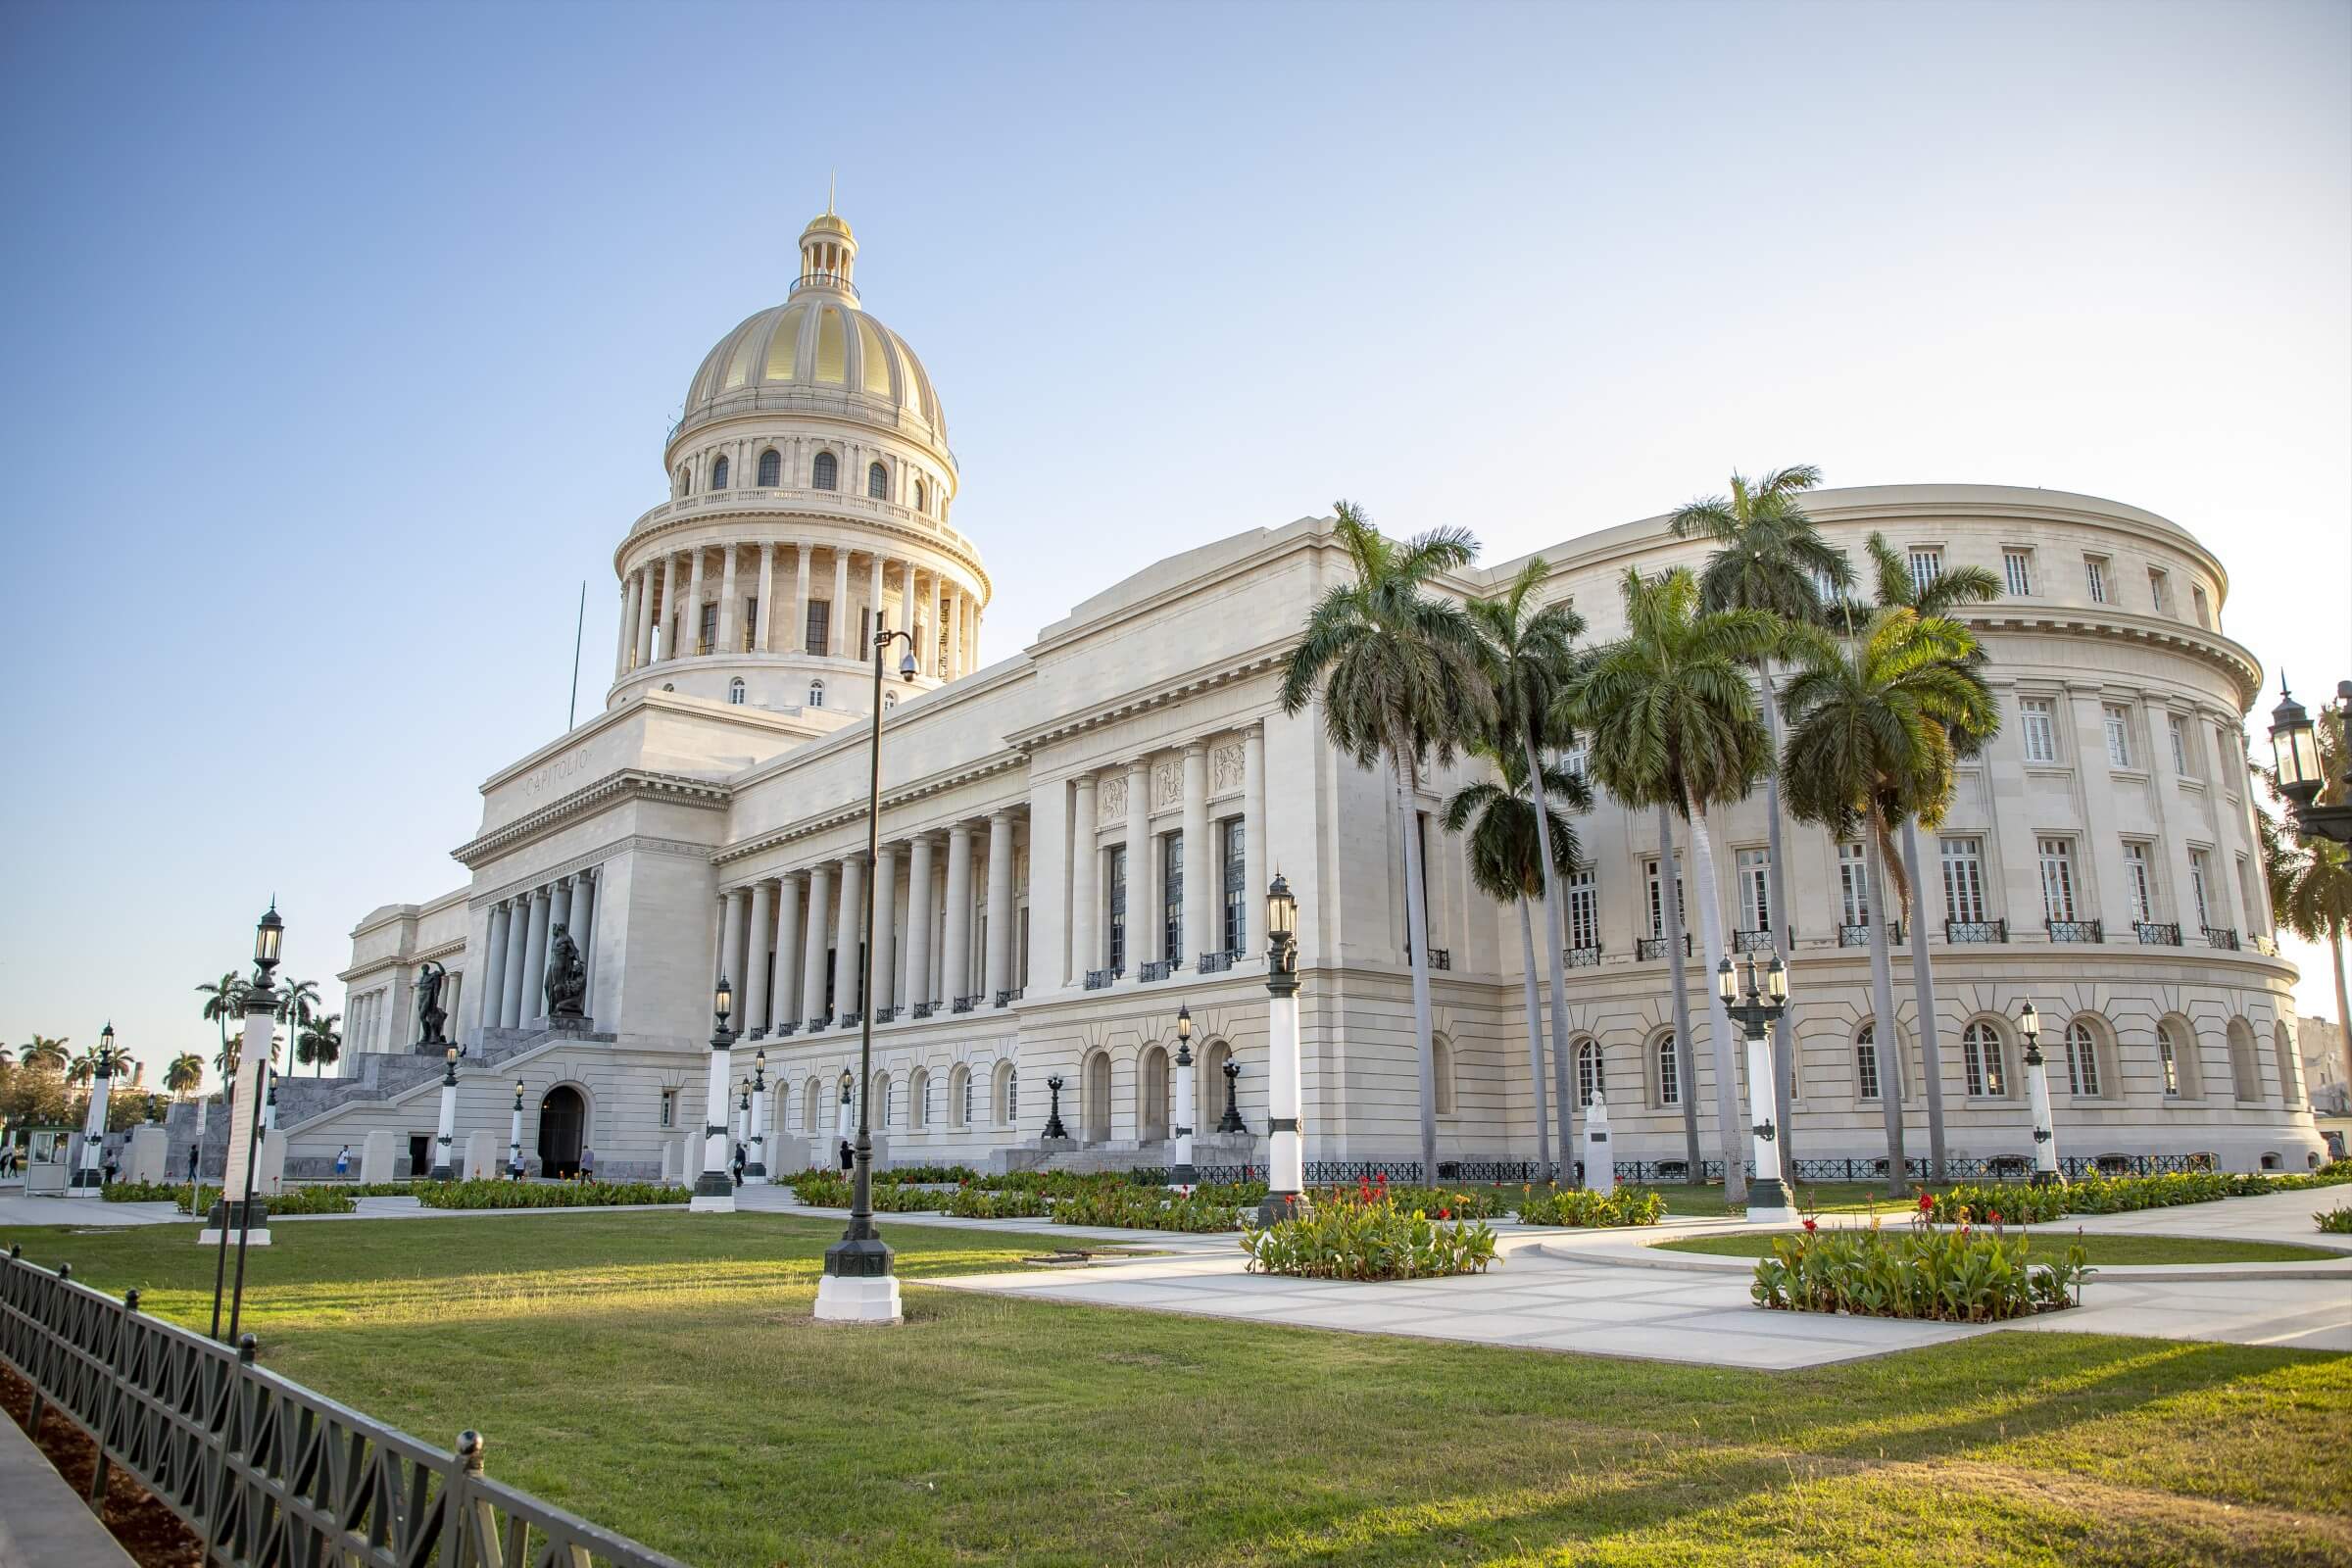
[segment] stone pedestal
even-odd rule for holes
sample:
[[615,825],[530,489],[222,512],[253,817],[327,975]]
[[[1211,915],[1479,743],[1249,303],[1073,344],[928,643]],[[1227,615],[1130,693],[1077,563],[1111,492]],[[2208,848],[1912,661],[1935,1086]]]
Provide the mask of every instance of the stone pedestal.
[[1077,1139],[1064,1137],[1062,1138],[1041,1138],[1036,1146],[1047,1153],[1073,1152],[1080,1148]]
[[464,1142],[464,1159],[460,1173],[461,1179],[496,1179],[506,1174],[508,1145],[506,1140],[486,1129],[468,1133]]
[[1615,1187],[1613,1147],[1608,1112],[1604,1097],[1596,1093],[1587,1113],[1585,1133],[1582,1140],[1585,1186],[1603,1197],[1611,1196]]
[[394,1133],[380,1129],[367,1133],[362,1147],[360,1164],[360,1181],[368,1184],[393,1182],[399,1179]]
[[200,1246],[217,1247],[222,1243],[224,1229],[228,1243],[232,1248],[242,1240],[247,1247],[268,1247],[272,1239],[267,1225],[267,1202],[258,1195],[252,1203],[251,1230],[240,1234],[239,1226],[244,1223],[245,1204],[241,1201],[215,1201],[197,1240]]
[[140,1183],[161,1183],[170,1179],[167,1172],[169,1146],[169,1135],[163,1126],[148,1125],[131,1130],[123,1172],[125,1179]]
[[898,1324],[904,1321],[899,1283],[895,1274],[876,1277],[852,1277],[827,1274],[821,1278],[814,1312],[816,1321],[872,1324]]

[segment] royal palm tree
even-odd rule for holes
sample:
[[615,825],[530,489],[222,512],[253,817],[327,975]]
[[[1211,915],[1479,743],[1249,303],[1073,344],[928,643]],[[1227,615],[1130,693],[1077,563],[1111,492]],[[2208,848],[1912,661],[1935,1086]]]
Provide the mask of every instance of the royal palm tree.
[[[1646,579],[1630,567],[1622,584],[1628,630],[1625,637],[1593,653],[1577,689],[1573,710],[1591,737],[1592,770],[1606,790],[1630,807],[1667,805],[1688,823],[1706,972],[1711,975],[1724,956],[1724,936],[1714,864],[1713,808],[1742,799],[1771,766],[1770,745],[1746,668],[1781,643],[1784,624],[1768,611],[1703,609],[1696,577],[1684,567]],[[1744,1203],[1746,1187],[1731,1027],[1721,1000],[1710,985],[1711,1045],[1716,1071],[1717,1130],[1725,1160],[1727,1200]],[[1685,955],[1670,950],[1665,960],[1680,969]],[[1661,878],[1675,875],[1670,856],[1661,866]],[[1696,1091],[1692,1080],[1680,1086],[1687,1099]]]
[[304,1026],[295,1047],[295,1057],[299,1063],[316,1065],[318,1076],[323,1076],[323,1067],[339,1060],[342,1043],[339,1027],[340,1013],[314,1014]]
[[176,1096],[184,1097],[193,1094],[200,1088],[204,1063],[200,1055],[191,1052],[184,1052],[173,1056],[166,1067],[163,1081],[167,1091]]
[[1420,1096],[1420,1139],[1424,1180],[1436,1180],[1436,1122],[1433,1032],[1429,992],[1426,886],[1417,828],[1420,768],[1428,758],[1448,765],[1464,741],[1493,729],[1494,700],[1482,672],[1477,633],[1459,603],[1427,591],[1441,573],[1466,565],[1475,558],[1477,543],[1465,529],[1440,528],[1397,543],[1382,536],[1363,513],[1345,501],[1338,503],[1333,533],[1352,567],[1352,580],[1330,589],[1312,610],[1285,667],[1280,696],[1285,712],[1296,715],[1320,694],[1327,735],[1334,746],[1365,769],[1385,763],[1390,770],[1402,827],[1405,891]]
[[[1573,744],[1573,733],[1561,717],[1563,698],[1576,674],[1575,639],[1583,634],[1586,624],[1568,602],[1547,602],[1542,593],[1551,570],[1542,557],[1534,557],[1497,595],[1471,601],[1465,609],[1481,638],[1482,656],[1496,707],[1496,749],[1517,752],[1519,788],[1541,771],[1550,794],[1552,771],[1540,759],[1551,750]],[[1574,1185],[1576,1146],[1573,1133],[1574,1098],[1569,1094],[1563,921],[1558,882],[1560,871],[1574,864],[1573,853],[1563,858],[1550,843],[1552,812],[1529,813],[1540,843],[1535,858],[1545,915],[1554,1094],[1565,1179]],[[1531,1039],[1531,1052],[1540,1065],[1542,1049]],[[1577,779],[1586,806],[1591,792]],[[1539,1121],[1544,1094],[1538,1087]]]
[[[1518,751],[1482,742],[1476,749],[1492,761],[1500,779],[1466,785],[1448,801],[1443,824],[1450,834],[1469,830],[1470,868],[1474,883],[1494,900],[1517,903],[1523,933],[1524,992],[1540,1162],[1548,1167],[1551,1156],[1543,1057],[1543,1032],[1531,904],[1545,895],[1544,860],[1559,874],[1574,873],[1581,857],[1574,829],[1550,802],[1560,799],[1579,810],[1590,808],[1591,794],[1584,781],[1555,766],[1544,766],[1544,809],[1539,814],[1530,796],[1528,765]],[[1574,1182],[1575,1155],[1570,1117],[1563,1111],[1560,1117],[1563,1180]],[[1554,1055],[1559,1096],[1568,1096],[1567,1082],[1556,1070],[1566,1046],[1558,1044]]]
[[[1902,820],[1901,853],[1908,889],[1911,963],[1918,1011],[1930,1136],[1930,1175],[1939,1179],[1946,1171],[1946,1142],[1942,1093],[1939,1033],[1936,1021],[1926,878],[1923,873],[1915,815]],[[1978,566],[1939,567],[1924,578],[1914,573],[1908,561],[1889,546],[1882,534],[1874,531],[1865,544],[1873,565],[1877,609],[1905,608],[1924,617],[1950,617],[1958,607],[1992,601],[2000,594],[2001,582],[1988,568]],[[1997,711],[1981,733],[1952,735],[1957,757],[1975,757],[1997,728]],[[1978,644],[1967,659],[1971,665],[1984,663],[1985,656]],[[1849,636],[1854,622],[1846,621]]]
[[[2348,1000],[2344,949],[2347,933],[2352,931],[2352,855],[2344,845],[2321,838],[2295,838],[2291,845],[2267,811],[2256,811],[2263,829],[2265,870],[2276,922],[2303,940],[2328,947],[2332,964],[2338,1024],[2344,1028],[2347,1083],[2352,1083],[2352,1000]],[[2346,762],[2346,710],[2342,703],[2330,703],[2320,710],[2316,731],[2324,786],[2317,801],[2324,806],[2343,803]],[[2274,800],[2283,804],[2274,772],[2262,770]]]
[[1991,696],[1978,671],[1976,639],[1958,622],[1898,608],[1877,611],[1848,640],[1836,640],[1814,627],[1791,628],[1788,647],[1798,667],[1783,698],[1789,725],[1781,762],[1788,801],[1798,819],[1822,824],[1840,839],[1859,833],[1865,844],[1872,915],[1869,928],[1878,1078],[1888,1146],[1888,1191],[1901,1196],[1909,1176],[1903,1145],[1900,1058],[1885,910],[1886,881],[1904,877],[1895,857],[1894,830],[1913,816],[1934,829],[1949,806],[1960,746],[1955,737],[1988,734],[1996,718]]
[[[1821,483],[1820,469],[1808,464],[1771,471],[1755,482],[1734,472],[1729,495],[1704,498],[1680,508],[1668,520],[1675,538],[1702,537],[1720,544],[1698,574],[1702,602],[1711,610],[1740,609],[1766,611],[1789,622],[1815,623],[1852,582],[1852,568],[1843,552],[1828,542],[1802,509],[1799,496]],[[1794,1160],[1791,1090],[1793,1044],[1790,1016],[1785,1010],[1774,1028],[1775,1101],[1784,1166],[1793,1175]],[[1790,914],[1785,892],[1781,795],[1777,770],[1766,772],[1768,898],[1773,918],[1786,927]],[[1762,703],[1769,745],[1779,749],[1777,702]],[[1760,690],[1774,692],[1773,662],[1768,655],[1756,662]]]
[[233,971],[224,972],[218,983],[201,984],[195,988],[205,999],[201,1013],[204,1020],[218,1022],[221,1054],[227,1054],[229,1041],[227,1023],[231,1018],[241,1018],[245,997],[248,987],[247,982]]
[[42,1036],[36,1033],[23,1050],[20,1058],[23,1065],[30,1069],[64,1072],[70,1060],[68,1050],[69,1040],[63,1037],[54,1038]]
[[289,1039],[298,1039],[303,1026],[315,1015],[320,1000],[318,989],[315,982],[289,978],[279,981],[279,1001],[274,1015],[277,1021],[287,1024]]

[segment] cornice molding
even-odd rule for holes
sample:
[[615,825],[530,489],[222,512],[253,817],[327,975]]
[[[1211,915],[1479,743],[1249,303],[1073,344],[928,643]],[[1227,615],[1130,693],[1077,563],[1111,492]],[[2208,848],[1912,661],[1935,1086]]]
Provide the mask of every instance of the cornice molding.
[[732,799],[732,788],[727,783],[639,768],[624,768],[494,831],[482,835],[451,851],[453,857],[471,870],[524,846],[575,818],[626,801],[641,800],[724,812]]
[[[1027,758],[1018,752],[1000,752],[961,767],[943,770],[884,792],[881,803],[884,811],[921,802],[965,785],[1025,768]],[[785,826],[719,848],[710,856],[714,864],[724,867],[751,857],[807,839],[839,826],[864,819],[867,805],[861,800],[843,805]],[[887,831],[892,842],[899,842],[953,826],[956,818],[911,829]],[[765,880],[772,876],[794,874],[789,871],[764,873],[751,881]],[[975,821],[989,810],[1008,808],[988,808],[970,814]],[[750,880],[733,886],[749,887]]]
[[2187,655],[2224,672],[2237,691],[2240,719],[2260,697],[2262,668],[2249,651],[2227,637],[2187,623],[2108,609],[2004,603],[1964,608],[1959,614],[1969,626],[1984,631],[2112,638],[2168,648]]
[[1201,694],[1240,682],[1274,669],[1285,657],[1295,639],[1287,638],[1255,648],[1234,660],[1201,667],[1151,688],[1127,693],[1102,703],[1057,715],[1043,723],[1008,732],[1005,741],[1026,756],[1049,744],[1143,713],[1162,709]]

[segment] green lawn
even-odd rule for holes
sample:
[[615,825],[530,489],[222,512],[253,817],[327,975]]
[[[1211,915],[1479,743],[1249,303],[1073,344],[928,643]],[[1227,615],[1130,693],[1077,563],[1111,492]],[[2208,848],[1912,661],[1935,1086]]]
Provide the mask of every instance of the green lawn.
[[[1798,1374],[1755,1374],[978,1297],[908,1284],[903,1329],[817,1327],[809,1317],[817,1261],[835,1226],[779,1215],[633,1215],[285,1223],[252,1263],[250,1310],[264,1363],[445,1446],[466,1425],[486,1432],[491,1473],[699,1565],[1366,1565],[2130,1564],[2352,1564],[2352,1479],[2339,1435],[2352,1416],[2352,1357],[2211,1345],[2020,1332]],[[138,1284],[155,1309],[200,1323],[212,1276],[186,1226],[88,1234],[20,1231],[28,1255],[112,1290]],[[1045,1241],[906,1225],[889,1229],[907,1276],[1000,1266]]]
[[[2131,1234],[2073,1233],[2046,1226],[2034,1233],[2034,1255],[2062,1255],[2067,1248],[2079,1242],[2091,1265],[2198,1264],[2342,1260],[2346,1253],[2297,1245],[2225,1239],[2185,1238]],[[1793,1234],[1785,1230],[1687,1238],[1651,1244],[1661,1250],[1740,1257],[1768,1256],[1774,1237]]]

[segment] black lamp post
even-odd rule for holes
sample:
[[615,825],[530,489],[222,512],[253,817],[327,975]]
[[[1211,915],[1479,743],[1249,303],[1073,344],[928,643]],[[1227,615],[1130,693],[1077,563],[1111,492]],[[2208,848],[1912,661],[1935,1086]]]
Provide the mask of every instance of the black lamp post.
[[1747,1049],[1749,1102],[1762,1115],[1751,1127],[1756,1174],[1748,1192],[1748,1218],[1779,1221],[1788,1217],[1790,1208],[1783,1183],[1778,1148],[1778,1131],[1770,1111],[1777,1098],[1775,1069],[1768,1044],[1768,1029],[1788,1010],[1787,969],[1777,952],[1771,958],[1760,988],[1753,955],[1745,960],[1743,989],[1728,956],[1719,962],[1717,976],[1719,997],[1729,1017],[1741,1025]]
[[514,1096],[512,1112],[510,1160],[509,1168],[510,1180],[521,1181],[524,1171],[521,1145],[521,1129],[524,1106],[525,1081],[518,1077],[514,1084]]
[[1050,1095],[1050,1113],[1041,1137],[1046,1140],[1068,1140],[1068,1134],[1059,1114],[1058,1100],[1065,1081],[1056,1073],[1048,1077],[1047,1084]]
[[2023,1059],[2027,1074],[2030,1108],[2034,1124],[2033,1134],[2034,1169],[2034,1184],[2039,1186],[2061,1183],[2045,1059],[2039,1046],[2040,1018],[2030,1000],[2022,1007],[2017,1027],[2025,1043]]
[[[2337,780],[2328,780],[2316,724],[2309,712],[2290,694],[2281,676],[2281,703],[2275,709],[2270,732],[2279,789],[2290,803],[2296,831],[2302,836],[2324,838],[2339,843],[2352,843],[2352,804],[2343,804],[2352,793],[2352,772]],[[2338,700],[2352,705],[2352,680],[2338,684]],[[2338,804],[2320,806],[2319,797],[2333,788]]]
[[1221,1134],[1248,1134],[1247,1125],[1238,1114],[1237,1096],[1237,1084],[1241,1069],[1237,1061],[1229,1057],[1222,1065],[1222,1073],[1226,1081],[1226,1100],[1225,1108],[1216,1129]]
[[1195,1106],[1194,1058],[1189,1049],[1194,1027],[1187,1004],[1181,1004],[1176,1023],[1179,1048],[1175,1060],[1178,1093],[1177,1123],[1174,1128],[1175,1159],[1169,1172],[1172,1185],[1188,1188],[1198,1183],[1198,1177],[1193,1157]]
[[748,1141],[746,1176],[747,1182],[763,1183],[768,1175],[764,1160],[764,1127],[767,1119],[764,1075],[765,1058],[764,1048],[755,1051],[755,1070],[751,1083],[752,1107],[750,1131]]
[[870,649],[872,665],[866,875],[862,880],[862,940],[859,960],[859,1045],[858,1131],[854,1153],[853,1209],[844,1237],[827,1250],[816,1309],[819,1319],[898,1323],[902,1318],[892,1251],[874,1228],[871,1204],[870,1060],[874,1008],[871,1004],[876,881],[870,870],[878,862],[880,753],[884,708],[885,653],[894,640],[906,644],[898,669],[902,681],[911,681],[918,672],[909,632],[880,628],[878,612]]

